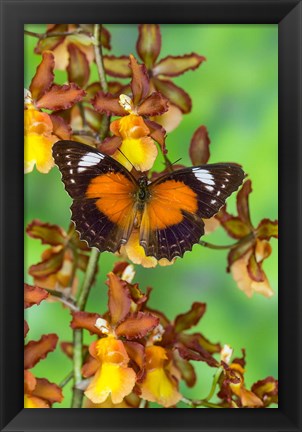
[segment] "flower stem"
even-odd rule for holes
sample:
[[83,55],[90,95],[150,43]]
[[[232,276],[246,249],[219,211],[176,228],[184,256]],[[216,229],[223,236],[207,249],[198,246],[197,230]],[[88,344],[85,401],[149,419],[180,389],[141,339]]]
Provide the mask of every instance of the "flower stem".
[[[73,368],[74,384],[72,401],[71,408],[81,408],[82,404],[83,396],[83,391],[75,387],[82,381],[82,375],[81,371],[83,359],[83,333],[82,329],[75,329],[73,333]],[[86,304],[89,293],[96,274],[96,270],[100,253],[96,248],[92,248],[90,255],[88,264],[83,283],[78,297],[77,304],[79,310],[81,311],[85,309]]]
[[59,386],[62,388],[69,383],[69,381],[73,378],[74,374],[72,370],[60,383]]
[[[100,37],[102,28],[101,24],[94,24],[94,45],[95,59],[97,67],[99,78],[103,92],[108,93],[108,85],[104,65],[103,59],[102,46],[100,41]],[[100,133],[99,135],[102,142],[108,133],[110,120],[110,117],[105,114],[102,116],[102,120],[100,129]]]
[[232,249],[253,239],[255,236],[253,232],[251,232],[246,236],[242,238],[236,242],[232,244],[228,245],[215,245],[211,243],[206,242],[202,240],[199,241],[198,244],[205,247],[212,249],[219,250]]

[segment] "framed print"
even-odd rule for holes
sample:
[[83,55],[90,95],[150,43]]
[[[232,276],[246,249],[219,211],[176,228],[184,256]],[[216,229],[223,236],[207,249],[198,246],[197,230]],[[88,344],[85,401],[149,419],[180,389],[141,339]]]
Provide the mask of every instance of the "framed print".
[[[212,2],[189,2],[60,2],[2,1],[2,207],[2,290],[2,372],[2,431],[35,430],[269,430],[300,431],[301,369],[300,338],[301,180],[301,1],[239,2],[218,1]],[[20,135],[24,124],[24,147]]]

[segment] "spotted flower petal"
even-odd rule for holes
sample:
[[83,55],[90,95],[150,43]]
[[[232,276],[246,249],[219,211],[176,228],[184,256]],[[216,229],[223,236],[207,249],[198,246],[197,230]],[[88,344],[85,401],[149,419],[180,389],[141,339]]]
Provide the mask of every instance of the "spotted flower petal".
[[157,76],[158,75],[162,75],[170,77],[178,76],[189,70],[194,70],[200,66],[202,62],[206,60],[206,58],[195,53],[188,54],[181,56],[168,56],[163,59],[156,64],[153,68],[153,75]]
[[161,39],[160,26],[157,24],[140,24],[138,28],[139,32],[139,36],[137,42],[136,48],[138,53],[140,57],[143,61],[148,69],[152,69],[152,68],[158,57],[161,49]]

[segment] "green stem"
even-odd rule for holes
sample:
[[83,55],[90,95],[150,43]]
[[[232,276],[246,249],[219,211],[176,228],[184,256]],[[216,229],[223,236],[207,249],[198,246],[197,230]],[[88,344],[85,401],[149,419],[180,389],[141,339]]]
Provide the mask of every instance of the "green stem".
[[46,288],[42,288],[46,291],[52,296],[56,298],[66,306],[70,308],[70,309],[74,311],[78,311],[78,307],[76,305],[74,300],[68,297],[65,297],[64,292],[53,290]]
[[[99,78],[101,85],[102,89],[106,94],[108,91],[108,85],[104,65],[103,59],[102,46],[100,40],[101,31],[102,27],[101,24],[94,24],[94,47],[95,59],[97,67]],[[102,118],[99,135],[102,142],[108,133],[110,120],[110,116],[104,114]]]
[[216,404],[208,402],[209,401],[203,400],[192,400],[185,397],[184,396],[181,400],[182,402],[186,404],[192,408],[195,408],[199,406],[202,406],[210,408],[222,408],[222,407]]
[[[71,406],[73,408],[81,408],[82,404],[83,396],[83,391],[75,387],[82,381],[82,375],[81,371],[83,360],[83,329],[75,329],[73,332],[73,368],[74,384],[72,401]],[[100,253],[96,248],[92,248],[91,251],[87,268],[82,286],[78,296],[77,305],[80,311],[84,311],[88,297],[93,281],[95,277],[96,269]]]
[[76,30],[63,32],[43,33],[36,33],[31,31],[25,30],[24,29],[24,34],[34,37],[38,38],[39,40],[43,40],[48,38],[57,37],[62,37],[72,35],[77,35],[83,33],[83,34],[87,34],[87,32],[85,32],[81,29]]
[[219,367],[216,372],[214,377],[212,385],[210,391],[208,395],[204,400],[203,398],[204,403],[206,401],[210,401],[211,399],[214,395],[218,381],[224,369],[222,368],[224,367]]
[[59,386],[62,388],[69,383],[70,379],[71,381],[74,375],[74,372],[72,371],[60,382]]
[[249,241],[253,239],[255,235],[254,235],[253,231],[246,236],[242,238],[238,241],[235,243],[228,245],[216,245],[206,242],[202,240],[199,241],[198,244],[205,247],[212,249],[219,250],[232,249]]

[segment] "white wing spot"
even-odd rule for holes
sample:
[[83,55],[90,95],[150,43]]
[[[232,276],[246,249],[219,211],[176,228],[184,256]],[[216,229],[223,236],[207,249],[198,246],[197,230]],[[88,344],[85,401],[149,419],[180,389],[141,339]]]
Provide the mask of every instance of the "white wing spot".
[[214,187],[212,186],[207,186],[209,185],[205,186],[205,187],[208,191],[213,192],[214,191]]
[[94,153],[92,152],[90,152],[86,154],[80,159],[78,167],[78,172],[82,172],[86,170],[88,168],[97,165],[104,157],[103,155]]
[[193,169],[194,174],[197,179],[203,183],[207,184],[208,185],[215,185],[214,178],[212,174],[209,171],[200,169],[196,168],[198,169]]

